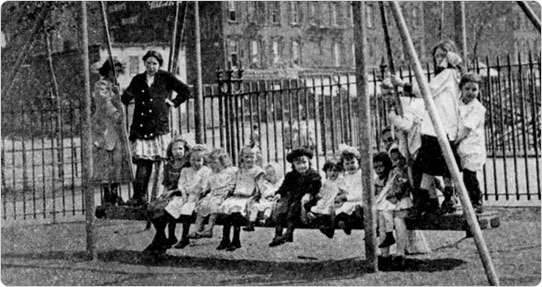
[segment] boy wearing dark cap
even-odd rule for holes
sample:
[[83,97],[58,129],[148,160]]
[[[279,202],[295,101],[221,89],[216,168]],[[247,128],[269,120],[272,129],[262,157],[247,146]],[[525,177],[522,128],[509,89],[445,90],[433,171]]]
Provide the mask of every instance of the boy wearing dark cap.
[[[315,198],[321,187],[321,177],[317,171],[311,168],[311,161],[313,154],[311,150],[303,148],[299,148],[294,150],[287,155],[287,161],[292,163],[292,171],[288,172],[280,188],[276,193],[280,198],[274,211],[276,227],[275,236],[269,246],[272,247],[280,245],[284,243],[293,241],[293,233],[295,226],[300,219],[302,208],[310,208],[314,203],[310,206],[310,202],[304,207],[301,204],[301,200],[305,194],[310,194],[312,198]],[[282,234],[284,226],[287,228],[286,233]]]

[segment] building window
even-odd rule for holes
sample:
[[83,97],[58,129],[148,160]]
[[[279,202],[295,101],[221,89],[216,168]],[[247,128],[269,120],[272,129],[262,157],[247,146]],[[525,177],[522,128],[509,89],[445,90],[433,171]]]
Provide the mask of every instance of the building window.
[[274,24],[280,24],[280,2],[276,1],[273,1],[269,3],[270,5],[270,9],[271,23]]
[[139,73],[139,60],[138,56],[129,56],[129,71],[130,75],[134,75]]
[[272,57],[273,55],[272,63],[273,65],[278,63],[280,60],[280,55],[279,44],[278,40],[273,40],[272,45]]
[[309,24],[312,25],[316,25],[316,19],[318,11],[318,3],[316,2],[312,2],[310,3],[309,18]]
[[415,6],[414,6],[412,10],[412,16],[414,25],[419,26],[421,25],[421,18],[420,11],[419,7]]
[[338,43],[334,43],[333,48],[334,65],[337,67],[340,66],[341,62],[340,44]]
[[229,39],[228,42],[228,50],[230,57],[229,56],[230,63],[232,68],[236,68],[238,67],[239,55],[239,50],[238,41],[233,39]]
[[299,2],[295,1],[291,2],[290,1],[291,15],[291,24],[298,24],[299,22]]
[[292,60],[295,65],[299,65],[301,64],[301,60],[300,56],[301,52],[300,49],[300,45],[298,41],[294,40],[293,42],[292,40]]
[[350,23],[352,27],[354,26],[353,11],[353,5],[349,5],[349,13]]
[[332,26],[337,26],[339,25],[338,20],[338,8],[336,3],[332,4],[331,5],[331,21]]
[[237,20],[236,9],[236,5],[235,1],[228,1],[228,20],[231,21],[236,22]]
[[252,23],[254,22],[254,16],[256,12],[255,2],[251,1],[245,3],[247,3],[247,22]]
[[256,4],[256,22],[259,24],[263,24],[265,23],[266,9],[266,2],[264,1],[257,1]]
[[257,68],[261,67],[260,64],[260,56],[259,41],[257,40],[251,40],[250,43],[250,68]]
[[373,5],[366,5],[366,14],[367,28],[373,28],[374,26],[374,16]]
[[354,66],[356,65],[355,44],[352,44],[352,49],[351,47],[352,55],[352,65]]

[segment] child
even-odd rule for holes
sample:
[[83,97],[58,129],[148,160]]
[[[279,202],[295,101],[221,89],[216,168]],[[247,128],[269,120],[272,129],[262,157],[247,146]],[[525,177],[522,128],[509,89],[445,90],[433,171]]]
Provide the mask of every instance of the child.
[[189,244],[188,234],[191,222],[191,217],[196,203],[202,195],[204,187],[207,187],[207,181],[212,171],[209,167],[204,166],[204,159],[207,148],[203,145],[195,145],[190,151],[188,158],[189,158],[190,166],[182,169],[178,183],[178,190],[181,194],[174,196],[165,208],[165,211],[175,219],[183,218],[183,229],[181,239],[174,247],[181,250]]
[[96,108],[91,119],[92,139],[93,171],[92,182],[100,185],[103,192],[103,199],[104,205],[122,205],[123,201],[118,192],[121,183],[130,183],[133,178],[132,165],[130,161],[128,141],[124,131],[122,108],[118,98],[118,88],[115,84],[114,70],[119,74],[123,72],[123,65],[116,60],[111,68],[111,62],[109,58],[98,71],[102,77],[94,86],[93,97]]
[[275,196],[276,191],[280,188],[284,178],[283,174],[282,169],[279,164],[275,162],[271,162],[265,166],[265,174],[263,183],[261,188],[259,200],[251,206],[249,214],[249,223],[247,227],[243,228],[243,230],[248,231],[254,231],[255,223],[258,217],[259,212],[263,212],[262,224],[266,224],[267,220],[271,217],[271,213],[273,205],[276,201]]
[[[379,152],[373,156],[373,165],[376,176],[375,181],[375,196],[376,194],[375,203],[377,212],[379,235],[381,242],[378,247],[381,248],[387,248],[395,243],[395,238],[393,234],[394,227],[393,220],[393,211],[395,208],[395,203],[398,201],[393,202],[386,199],[388,194],[390,193],[391,185],[390,183],[394,181],[396,177],[389,176],[392,169],[392,163],[387,153],[385,152]],[[396,198],[389,198],[393,200]]]
[[482,80],[479,75],[472,73],[468,73],[462,76],[459,86],[461,90],[461,95],[459,107],[459,129],[457,142],[459,142],[458,151],[461,161],[461,165],[463,169],[463,179],[469,195],[473,207],[477,213],[483,213],[482,202],[482,194],[476,173],[482,170],[486,157],[484,127],[486,110],[480,102],[476,99],[479,94],[479,86]]
[[[425,242],[424,234],[415,234],[411,231],[407,230],[405,220],[409,213],[410,208],[413,206],[411,195],[412,187],[408,175],[406,161],[405,157],[400,153],[399,149],[395,148],[390,151],[390,157],[393,167],[390,177],[395,179],[390,183],[392,184],[385,199],[395,204],[395,208],[393,211],[393,218],[397,240],[396,256],[393,263],[398,268],[404,268],[404,257],[406,249],[413,247],[417,248],[418,252],[428,252],[429,248]],[[409,238],[413,239],[414,246],[410,246]]]
[[[222,213],[227,215],[223,227],[223,236],[222,240],[216,250],[221,250],[232,251],[241,247],[240,240],[240,224],[244,219],[255,196],[260,194],[264,178],[264,170],[255,164],[259,155],[249,146],[245,146],[239,153],[240,160],[239,164],[239,168],[236,175],[236,181],[235,188],[231,196],[224,201],[221,206]],[[232,224],[234,233],[230,242],[230,231]]]
[[[211,238],[213,235],[213,230],[221,205],[225,199],[233,190],[235,186],[235,176],[238,168],[233,167],[230,157],[224,149],[219,148],[212,151],[209,156],[209,164],[213,172],[211,174],[204,189],[207,193],[201,200],[197,210],[197,215],[195,223],[197,231],[189,235],[189,238],[193,238],[195,239],[204,237]],[[207,229],[203,230],[203,222],[206,216],[209,216]]]
[[335,221],[338,226],[343,229],[347,236],[351,234],[352,217],[353,213],[356,220],[362,220],[362,214],[363,197],[362,172],[360,166],[360,153],[353,147],[345,146],[341,152],[340,163],[343,167],[345,171],[344,178],[344,188],[346,193],[338,195],[336,198]]
[[[169,203],[173,196],[179,192],[177,188],[181,170],[190,165],[186,158],[185,154],[190,148],[187,142],[180,137],[176,137],[169,143],[166,153],[169,159],[164,166],[164,179],[162,183],[163,187],[166,191],[153,201],[149,205],[148,209],[151,217],[151,221],[154,226],[156,231],[154,239],[151,243],[145,250],[151,252],[166,252],[164,251],[178,241],[175,235],[176,219],[164,210]],[[165,237],[165,229],[168,225],[168,238]]]
[[322,168],[326,175],[326,179],[322,186],[318,195],[318,200],[315,206],[312,207],[308,215],[312,222],[317,221],[324,223],[319,226],[320,231],[330,238],[334,237],[333,219],[335,198],[342,192],[346,192],[342,189],[344,188],[343,176],[342,178],[343,169],[342,165],[337,162],[332,160],[327,160]]
[[[454,143],[457,139],[458,125],[459,90],[458,85],[460,77],[461,65],[461,59],[457,52],[457,48],[454,42],[450,40],[443,40],[437,44],[433,50],[433,61],[436,74],[429,83],[428,87],[433,98],[436,110],[455,156],[457,155]],[[421,144],[415,164],[420,168],[423,173],[421,180],[419,193],[424,194],[428,194],[433,183],[433,176],[443,176],[445,181],[444,201],[441,203],[440,212],[445,213],[453,213],[456,209],[457,202],[454,197],[454,188],[452,179],[443,155],[431,120],[426,112],[421,124]],[[405,92],[417,95],[421,95],[418,88],[404,82],[397,76],[393,76],[391,79],[393,85],[403,87]],[[433,210],[433,205],[429,207]],[[432,205],[437,202],[433,201]]]
[[[293,241],[293,235],[295,224],[299,221],[302,207],[301,202],[301,198],[306,194],[310,194],[314,197],[321,188],[321,177],[318,172],[311,168],[311,161],[313,154],[311,150],[303,148],[299,148],[294,150],[287,155],[287,161],[292,163],[292,170],[286,174],[284,181],[277,192],[280,198],[274,211],[275,222],[276,224],[275,236],[269,246],[272,247]],[[287,229],[284,235],[282,233],[285,224]]]

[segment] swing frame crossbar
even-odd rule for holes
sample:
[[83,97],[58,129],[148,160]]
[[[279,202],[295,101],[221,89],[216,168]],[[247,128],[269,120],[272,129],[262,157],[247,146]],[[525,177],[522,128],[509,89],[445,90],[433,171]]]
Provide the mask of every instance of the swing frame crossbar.
[[[407,228],[411,230],[437,230],[460,231],[467,231],[469,227],[464,215],[458,212],[447,214],[428,214],[416,219],[406,219]],[[97,206],[95,214],[97,218],[111,220],[150,221],[149,213],[145,207],[115,206]],[[481,213],[476,215],[481,229],[493,229],[500,227],[500,218],[497,212],[492,211]],[[263,214],[260,212],[255,227],[275,227],[273,220],[268,220],[263,223],[261,219]],[[352,221],[352,229],[356,230],[360,230],[364,229],[364,225],[363,218]],[[311,224],[298,223],[296,228],[307,229],[318,229],[319,225]],[[182,216],[176,221],[179,223],[189,220],[193,223],[196,217],[195,213],[190,216]],[[223,225],[224,221],[224,216],[219,215],[217,221],[217,225]],[[241,225],[246,225],[248,222],[244,218],[237,221]]]

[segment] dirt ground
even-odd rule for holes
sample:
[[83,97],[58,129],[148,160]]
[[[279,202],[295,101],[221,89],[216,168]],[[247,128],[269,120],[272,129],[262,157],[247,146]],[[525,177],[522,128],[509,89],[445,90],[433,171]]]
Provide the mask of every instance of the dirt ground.
[[[354,231],[350,237],[338,230],[334,239],[328,239],[316,230],[296,230],[294,242],[273,248],[267,246],[273,235],[273,229],[261,228],[251,233],[242,233],[242,248],[232,252],[214,250],[220,241],[221,227],[215,227],[215,238],[193,241],[192,245],[182,250],[169,250],[166,255],[158,259],[143,256],[140,251],[151,241],[154,230],[144,230],[145,222],[111,221],[98,220],[97,225],[99,260],[95,262],[85,260],[85,223],[80,221],[52,224],[3,226],[1,237],[1,282],[6,285],[358,285],[489,285],[473,239],[465,239],[465,231],[424,231],[433,252],[429,254],[408,256],[406,271],[369,273],[364,256],[363,231]],[[493,208],[501,213],[501,228],[484,231],[484,236],[500,280],[501,285],[534,286],[541,282],[541,239],[540,208]]]

